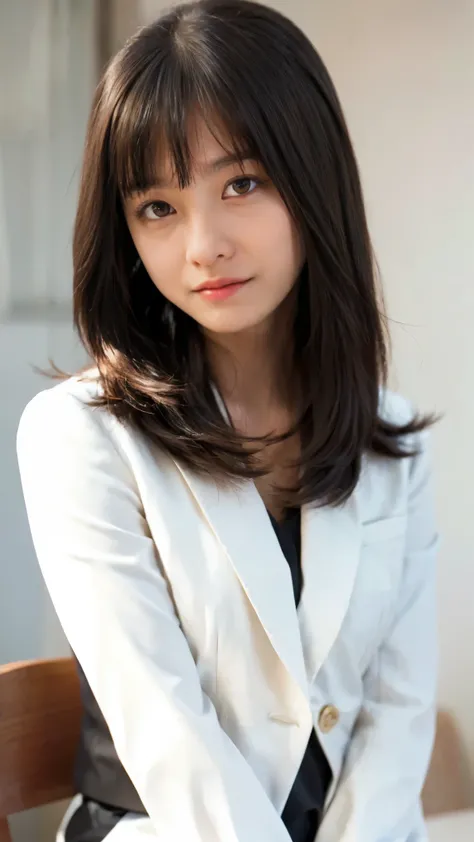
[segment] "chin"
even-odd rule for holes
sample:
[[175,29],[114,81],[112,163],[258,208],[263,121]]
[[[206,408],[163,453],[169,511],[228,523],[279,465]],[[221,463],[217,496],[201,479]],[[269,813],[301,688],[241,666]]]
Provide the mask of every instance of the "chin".
[[241,314],[233,313],[217,313],[205,318],[196,319],[204,330],[223,335],[228,334],[236,334],[251,331],[258,327],[269,318],[269,314],[263,314],[259,317],[254,315],[245,317]]

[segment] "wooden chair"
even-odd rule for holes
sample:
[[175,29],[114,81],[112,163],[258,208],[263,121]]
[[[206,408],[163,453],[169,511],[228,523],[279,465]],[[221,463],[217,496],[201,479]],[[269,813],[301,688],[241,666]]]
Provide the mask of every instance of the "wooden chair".
[[73,796],[73,765],[80,729],[81,709],[78,678],[72,658],[24,662],[0,666],[0,842],[12,842],[8,825],[8,815]]
[[457,812],[472,807],[472,800],[469,796],[464,770],[465,766],[460,735],[454,718],[449,712],[441,710],[438,714],[436,739],[431,762],[422,797],[424,813],[426,817]]
[[[74,796],[73,764],[80,731],[81,709],[78,679],[73,659],[65,659],[24,662],[0,666],[0,842],[12,842],[8,827],[7,815]],[[464,781],[461,742],[453,717],[448,713],[441,711],[438,716],[437,737],[431,765],[423,793],[423,804],[425,815],[430,816],[462,810],[470,805]]]

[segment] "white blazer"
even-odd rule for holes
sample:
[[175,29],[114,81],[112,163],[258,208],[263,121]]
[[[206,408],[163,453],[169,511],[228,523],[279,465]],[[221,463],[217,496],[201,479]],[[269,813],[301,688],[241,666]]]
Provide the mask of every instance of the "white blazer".
[[[304,583],[300,607],[295,608],[290,572],[258,492],[250,480],[225,489],[187,469],[102,409],[92,409],[85,403],[97,388],[74,378],[36,396],[23,413],[18,434],[19,462],[30,526],[38,558],[57,613],[108,724],[120,758],[150,816],[124,819],[130,834],[110,836],[112,840],[156,839],[162,842],[290,842],[280,817],[314,726],[334,776],[317,842],[423,842],[427,839],[419,799],[433,741],[436,674],[435,617],[435,553],[437,540],[425,433],[415,437],[420,455],[400,461],[367,455],[358,487],[345,505],[318,509],[305,505],[302,512],[302,563]],[[400,396],[383,393],[383,414],[398,421],[410,418],[410,407]]]

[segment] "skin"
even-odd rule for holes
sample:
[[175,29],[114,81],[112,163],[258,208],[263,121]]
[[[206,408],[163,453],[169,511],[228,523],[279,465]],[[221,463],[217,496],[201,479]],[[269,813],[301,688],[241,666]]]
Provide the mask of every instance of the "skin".
[[[166,298],[198,322],[206,338],[208,355],[215,380],[227,405],[235,427],[248,435],[262,435],[286,430],[293,420],[288,347],[283,345],[285,321],[289,318],[292,291],[305,261],[300,236],[286,205],[259,162],[247,159],[242,167],[238,162],[228,160],[228,153],[199,117],[190,126],[189,140],[194,164],[191,184],[182,190],[173,179],[169,160],[157,161],[159,183],[142,193],[132,195],[124,203],[125,217],[137,251],[152,281]],[[262,456],[269,474],[256,484],[274,514],[280,514],[274,485],[294,480],[286,463],[297,455],[297,443],[291,441],[268,447]],[[204,282],[222,278],[235,278],[248,281],[229,297],[217,300],[195,289]]]

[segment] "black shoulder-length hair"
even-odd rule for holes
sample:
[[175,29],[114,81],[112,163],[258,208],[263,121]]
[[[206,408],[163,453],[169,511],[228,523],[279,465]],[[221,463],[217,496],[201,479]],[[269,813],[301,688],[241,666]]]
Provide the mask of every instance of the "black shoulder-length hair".
[[303,387],[296,428],[302,442],[298,488],[286,490],[287,504],[337,504],[349,496],[358,480],[363,452],[370,451],[393,459],[408,455],[402,437],[422,429],[432,419],[416,417],[400,427],[382,417],[379,397],[387,375],[387,339],[357,165],[338,97],[323,61],[303,33],[276,10],[245,0],[202,0],[177,6],[131,38],[108,66],[97,89],[88,128],[73,246],[75,324],[85,348],[98,369],[101,389],[96,403],[135,426],[182,463],[218,479],[255,477],[260,475],[255,454],[265,441],[250,442],[231,428],[221,414],[211,382],[202,333],[194,320],[169,303],[156,288],[139,260],[125,221],[122,202],[131,192],[153,184],[157,148],[169,152],[180,187],[188,185],[193,174],[187,135],[190,116],[199,112],[213,132],[223,128],[229,151],[258,159],[283,198],[302,235],[307,258],[296,288],[297,303],[289,342]]

